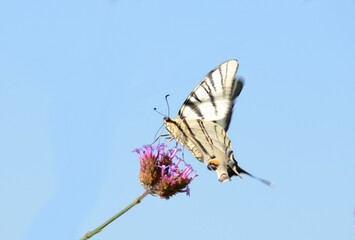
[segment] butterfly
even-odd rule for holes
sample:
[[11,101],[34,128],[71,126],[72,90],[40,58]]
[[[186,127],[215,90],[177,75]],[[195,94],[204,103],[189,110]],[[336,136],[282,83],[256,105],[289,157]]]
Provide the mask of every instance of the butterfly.
[[221,182],[229,181],[232,176],[240,176],[240,174],[246,174],[268,185],[272,184],[268,181],[254,176],[241,168],[235,158],[230,139],[227,134],[231,119],[236,98],[239,96],[243,88],[243,81],[236,78],[236,73],[239,65],[236,59],[224,62],[214,69],[210,71],[200,83],[194,89],[187,98],[180,109],[176,118],[164,117],[164,122],[167,130],[172,138],[185,147],[200,161],[205,163],[208,169],[217,173],[218,180]]

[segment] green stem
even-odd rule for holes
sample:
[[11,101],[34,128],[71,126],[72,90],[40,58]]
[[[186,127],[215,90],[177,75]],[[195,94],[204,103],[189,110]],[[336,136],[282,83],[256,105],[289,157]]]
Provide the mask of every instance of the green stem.
[[84,240],[88,239],[94,235],[98,233],[104,228],[108,225],[126,212],[134,206],[140,203],[142,199],[150,193],[150,190],[146,190],[143,194],[136,199],[129,205],[125,208],[116,214],[99,226],[93,230],[86,233],[80,240]]

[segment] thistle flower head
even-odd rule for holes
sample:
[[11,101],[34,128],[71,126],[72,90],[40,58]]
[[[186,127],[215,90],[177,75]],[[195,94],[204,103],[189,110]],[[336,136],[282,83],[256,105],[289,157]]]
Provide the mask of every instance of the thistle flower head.
[[[189,196],[189,184],[197,175],[190,165],[186,164],[183,159],[177,156],[177,153],[182,151],[176,147],[169,149],[164,143],[156,146],[150,145],[144,145],[142,148],[138,148],[133,151],[138,154],[140,161],[140,166],[139,179],[144,188],[152,193],[160,196],[161,198],[168,199],[172,196],[180,192],[184,192]],[[181,169],[179,165],[184,165]]]

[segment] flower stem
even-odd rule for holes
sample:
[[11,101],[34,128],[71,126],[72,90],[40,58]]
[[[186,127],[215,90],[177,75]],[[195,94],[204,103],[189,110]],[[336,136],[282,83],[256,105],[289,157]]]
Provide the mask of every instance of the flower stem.
[[99,226],[93,230],[86,233],[80,240],[84,240],[88,239],[94,235],[98,233],[104,228],[119,217],[125,213],[134,206],[140,203],[142,199],[150,193],[150,190],[146,190],[142,195],[135,199],[132,203],[122,210],[116,214]]

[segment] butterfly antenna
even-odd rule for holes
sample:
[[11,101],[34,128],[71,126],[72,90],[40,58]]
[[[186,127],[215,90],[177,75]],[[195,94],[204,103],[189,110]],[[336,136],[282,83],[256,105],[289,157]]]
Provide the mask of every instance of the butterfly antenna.
[[170,96],[168,93],[165,97],[165,100],[167,105],[168,113],[168,117],[170,117],[170,108],[168,98]]
[[168,97],[171,95],[167,94],[165,97],[165,99],[167,106],[168,111],[168,115],[164,114],[158,110],[156,109],[158,108],[154,107],[153,110],[157,112],[159,114],[165,117],[168,116],[170,116],[170,108],[168,100]]
[[263,183],[264,184],[265,184],[270,187],[272,187],[275,185],[270,181],[266,180],[255,176],[246,171],[237,165],[232,168],[235,173],[236,173],[239,177],[241,173],[245,174]]
[[153,110],[157,112],[159,114],[165,117],[166,115],[157,110],[156,106]]

